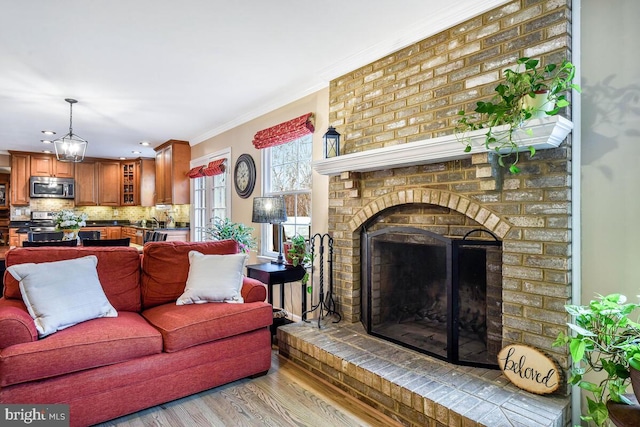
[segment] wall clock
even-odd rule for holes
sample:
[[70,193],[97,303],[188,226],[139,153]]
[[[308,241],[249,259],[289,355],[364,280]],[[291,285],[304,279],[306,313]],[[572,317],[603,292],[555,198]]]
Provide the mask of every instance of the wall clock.
[[248,198],[254,190],[256,178],[256,170],[253,158],[248,154],[242,154],[236,161],[234,172],[234,183],[237,194],[242,198]]

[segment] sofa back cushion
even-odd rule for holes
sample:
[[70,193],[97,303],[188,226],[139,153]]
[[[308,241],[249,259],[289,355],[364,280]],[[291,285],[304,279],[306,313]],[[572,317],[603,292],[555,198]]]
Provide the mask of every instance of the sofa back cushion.
[[[118,311],[130,311],[139,312],[141,308],[140,287],[140,255],[137,249],[126,247],[35,247],[31,248],[15,248],[7,252],[5,261],[7,267],[17,264],[50,262],[78,258],[93,254],[98,258],[97,269],[99,280],[110,303]],[[6,271],[3,278],[5,283],[4,294],[5,298],[22,299],[18,281]]]
[[190,266],[188,255],[190,251],[197,251],[206,255],[221,255],[238,253],[239,249],[237,242],[233,240],[223,240],[221,241],[191,242],[170,241],[166,242],[149,242],[144,245],[143,253],[141,287],[143,308],[145,309],[168,303],[174,303],[184,292]]

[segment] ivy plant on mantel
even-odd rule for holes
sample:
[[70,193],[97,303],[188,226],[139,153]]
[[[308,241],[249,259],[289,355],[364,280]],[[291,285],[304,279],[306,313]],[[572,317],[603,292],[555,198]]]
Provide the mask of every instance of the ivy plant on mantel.
[[[468,141],[472,149],[468,152],[461,151],[461,142],[455,134],[359,152],[313,161],[312,166],[315,171],[323,175],[337,175],[343,172],[362,172],[442,162],[467,158],[474,154],[492,151],[485,146],[486,131],[482,129],[468,133]],[[562,116],[550,116],[528,121],[526,126],[530,131],[518,131],[515,140],[519,151],[530,151],[530,147],[534,147],[536,151],[546,149],[556,148],[562,143],[573,128],[573,123]],[[499,132],[503,126],[494,128],[494,132]],[[506,125],[503,130],[508,130]]]

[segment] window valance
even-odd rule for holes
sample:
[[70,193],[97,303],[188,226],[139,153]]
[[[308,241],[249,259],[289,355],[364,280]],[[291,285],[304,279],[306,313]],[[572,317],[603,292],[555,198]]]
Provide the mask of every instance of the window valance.
[[257,132],[254,137],[253,144],[255,148],[260,149],[275,146],[286,143],[311,133],[315,130],[312,120],[312,112],[302,116]]
[[220,159],[209,162],[207,165],[203,165],[192,168],[187,174],[188,177],[193,179],[205,176],[212,176],[222,174],[225,170],[225,164],[224,166],[225,159]]

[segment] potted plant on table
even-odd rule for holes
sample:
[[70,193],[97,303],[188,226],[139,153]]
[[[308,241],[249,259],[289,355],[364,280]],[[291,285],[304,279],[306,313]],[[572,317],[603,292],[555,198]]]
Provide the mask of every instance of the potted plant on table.
[[[302,235],[295,235],[287,243],[285,247],[285,256],[288,263],[294,266],[302,266],[305,270],[305,274],[301,280],[302,284],[307,285],[309,278],[308,268],[310,267],[312,259],[307,247],[307,241]],[[307,292],[311,293],[311,288],[307,286]]]
[[[532,132],[526,130],[526,122],[533,118],[557,115],[560,109],[569,105],[566,94],[573,89],[580,91],[580,87],[572,82],[575,76],[575,66],[566,60],[558,64],[551,63],[539,69],[539,60],[524,57],[517,60],[516,70],[505,69],[503,81],[495,88],[496,95],[489,101],[478,101],[472,114],[462,110],[458,112],[460,116],[455,131],[465,146],[465,152],[470,152],[472,148],[470,140],[467,136],[468,132],[485,129],[485,147],[497,154],[499,166],[506,167],[505,159],[512,154],[516,156],[509,166],[510,173],[517,173],[521,170],[516,165],[519,159],[518,148],[515,138],[518,131]],[[535,156],[535,148],[529,147],[530,154]]]
[[72,210],[62,210],[55,213],[54,222],[56,226],[56,229],[64,231],[63,240],[70,240],[77,239],[77,234],[80,228],[86,226],[86,220],[88,216],[85,212],[77,213]]
[[243,224],[234,222],[227,218],[223,218],[215,217],[209,227],[205,231],[212,240],[220,240],[231,239],[236,241],[240,248],[241,252],[247,253],[256,248],[257,244],[253,234],[254,229]]
[[[640,324],[629,318],[640,306],[640,304],[627,303],[625,295],[613,294],[605,296],[599,296],[586,306],[574,305],[565,305],[566,311],[574,317],[573,322],[567,324],[574,334],[572,337],[561,332],[552,346],[561,346],[568,345],[574,363],[569,380],[569,384],[576,385],[592,394],[587,399],[587,413],[581,417],[584,421],[591,422],[598,426],[608,425],[609,413],[606,401],[629,404],[630,400],[625,397],[632,367],[640,368]],[[605,374],[599,383],[590,382],[585,376],[591,372]],[[640,390],[635,390],[637,394]]]

